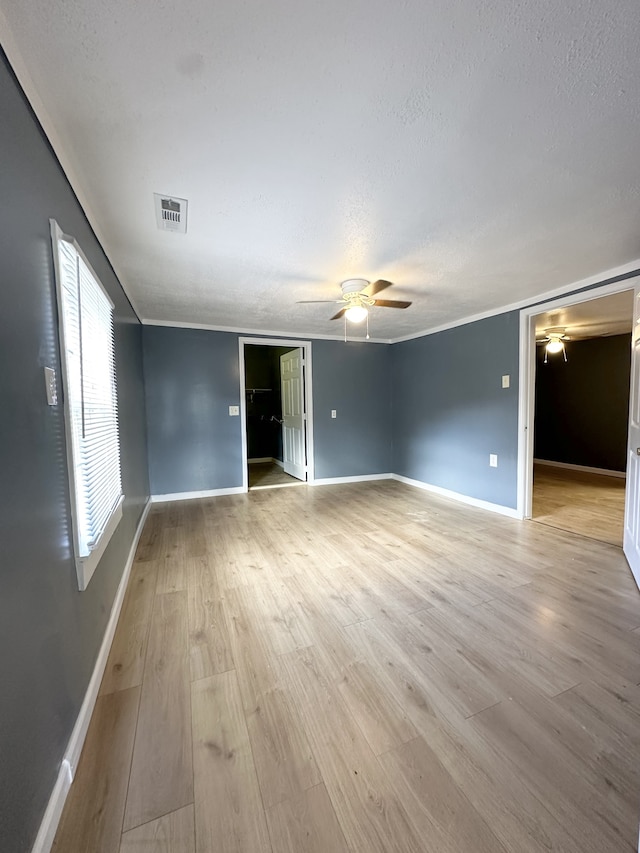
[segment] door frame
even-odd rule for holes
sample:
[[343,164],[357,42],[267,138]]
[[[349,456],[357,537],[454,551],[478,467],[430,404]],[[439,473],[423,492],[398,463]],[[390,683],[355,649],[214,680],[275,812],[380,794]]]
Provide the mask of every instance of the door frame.
[[300,348],[303,350],[304,366],[304,399],[306,419],[305,440],[305,445],[307,465],[307,483],[311,484],[315,481],[314,467],[313,410],[312,375],[312,342],[307,340],[242,336],[238,338],[239,348],[240,411],[242,430],[242,492],[248,492],[248,457],[245,358],[245,345]]
[[517,509],[518,517],[528,519],[532,516],[535,398],[536,359],[535,322],[534,318],[539,314],[552,310],[570,306],[629,290],[637,292],[640,288],[640,274],[636,273],[618,281],[550,300],[520,310],[519,362],[518,452],[517,481]]

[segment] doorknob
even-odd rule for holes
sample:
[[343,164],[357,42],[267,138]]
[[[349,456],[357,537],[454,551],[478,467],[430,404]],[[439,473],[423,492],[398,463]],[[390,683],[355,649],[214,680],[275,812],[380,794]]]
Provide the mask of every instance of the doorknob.
[[640,447],[636,448],[636,453],[639,457],[640,455]]

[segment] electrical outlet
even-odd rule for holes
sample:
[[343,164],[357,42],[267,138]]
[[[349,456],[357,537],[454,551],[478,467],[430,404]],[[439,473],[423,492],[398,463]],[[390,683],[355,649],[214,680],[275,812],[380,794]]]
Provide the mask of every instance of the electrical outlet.
[[333,409],[332,411],[331,409],[331,418],[334,419],[337,417],[337,410]]
[[507,390],[510,386],[510,375],[503,375],[502,378],[502,388]]
[[490,454],[489,459],[489,461],[490,467],[498,467],[498,458],[497,454]]
[[229,406],[229,416],[239,416],[239,406]]

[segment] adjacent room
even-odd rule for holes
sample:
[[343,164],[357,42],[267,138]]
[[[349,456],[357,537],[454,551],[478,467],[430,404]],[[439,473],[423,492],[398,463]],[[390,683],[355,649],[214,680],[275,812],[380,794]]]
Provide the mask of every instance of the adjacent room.
[[635,0],[403,2],[152,3],[0,0],[0,350],[2,366],[0,532],[0,851],[14,853],[636,853],[640,817],[640,10]]
[[633,321],[633,291],[623,291],[614,295],[585,301],[566,308],[559,307],[536,316],[535,438],[532,518],[536,521],[620,546],[623,542],[630,376],[631,336]]
[[[308,452],[304,423],[300,420],[292,425],[294,417],[293,392],[291,385],[291,357],[300,358],[298,348],[273,345],[244,344],[244,383],[245,407],[244,414],[247,451],[247,468],[249,489],[273,488],[307,482],[306,463]],[[299,413],[305,410],[306,395],[303,381],[297,384],[295,391],[296,403],[295,412]],[[295,442],[291,438],[291,429],[296,431]],[[286,357],[283,366],[282,357]]]

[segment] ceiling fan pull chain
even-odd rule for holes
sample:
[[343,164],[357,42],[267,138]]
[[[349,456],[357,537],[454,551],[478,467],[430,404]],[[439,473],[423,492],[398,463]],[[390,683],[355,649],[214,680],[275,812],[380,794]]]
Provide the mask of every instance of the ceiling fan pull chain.
[[347,340],[347,321],[346,314],[345,312],[344,319],[344,341],[346,344]]
[[369,312],[367,312],[366,321],[366,340],[370,340],[369,329]]

